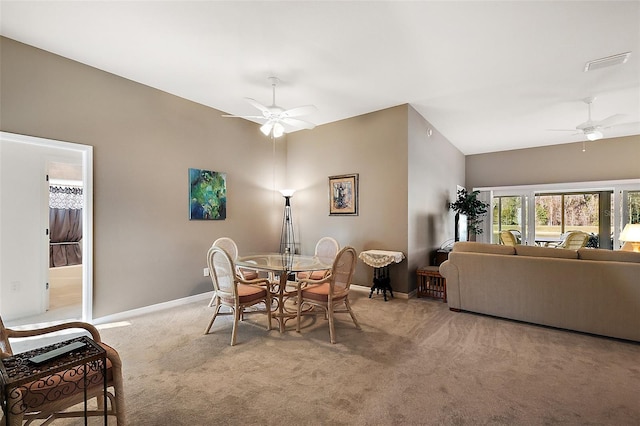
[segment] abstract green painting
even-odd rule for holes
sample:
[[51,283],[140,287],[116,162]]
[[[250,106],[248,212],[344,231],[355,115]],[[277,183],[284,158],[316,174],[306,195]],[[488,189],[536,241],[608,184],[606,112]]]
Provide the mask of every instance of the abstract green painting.
[[189,202],[190,220],[222,220],[226,219],[226,174],[212,171],[189,168]]

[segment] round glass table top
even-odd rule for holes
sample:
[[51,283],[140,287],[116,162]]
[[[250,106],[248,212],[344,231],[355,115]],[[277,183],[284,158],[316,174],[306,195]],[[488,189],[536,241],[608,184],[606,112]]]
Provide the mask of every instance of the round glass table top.
[[284,253],[268,253],[264,254],[253,254],[239,257],[235,262],[237,266],[255,269],[271,271],[281,271],[296,272],[322,270],[331,269],[332,265],[324,263],[316,256],[312,256]]

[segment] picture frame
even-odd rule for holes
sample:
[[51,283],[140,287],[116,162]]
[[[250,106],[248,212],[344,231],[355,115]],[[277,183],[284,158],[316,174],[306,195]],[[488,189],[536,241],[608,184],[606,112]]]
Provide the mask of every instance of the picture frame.
[[189,168],[189,220],[226,220],[226,173],[212,171],[208,170]]
[[358,216],[358,196],[359,174],[348,174],[333,176],[329,176],[329,216],[343,216],[347,215]]

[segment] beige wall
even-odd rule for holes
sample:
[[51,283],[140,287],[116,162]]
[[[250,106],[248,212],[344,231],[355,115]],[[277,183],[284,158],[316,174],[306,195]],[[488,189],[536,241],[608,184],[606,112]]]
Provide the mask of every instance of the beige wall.
[[[290,134],[288,140],[287,157],[289,186],[298,190],[292,199],[294,219],[303,253],[312,253],[318,239],[324,236],[335,237],[341,246],[351,245],[359,252],[363,250],[376,249],[402,251],[406,253],[407,243],[407,106],[404,105],[317,127],[312,131],[301,131]],[[329,216],[328,176],[359,173],[359,216]],[[372,269],[359,260],[354,279],[355,284],[370,285],[372,280]],[[390,269],[392,280],[397,291],[406,292],[406,279],[402,267]]]
[[[456,184],[464,184],[464,156],[436,131],[427,139],[425,131],[430,125],[410,106],[403,105],[318,127],[311,131],[301,131],[289,135],[287,157],[289,186],[298,190],[291,202],[303,253],[311,253],[318,239],[325,235],[335,237],[342,245],[351,245],[358,251],[373,249],[401,251],[408,257],[403,262],[390,268],[392,286],[396,292],[409,293],[415,289],[415,269],[428,263],[428,254],[448,238],[453,238],[453,220],[446,203],[455,196]],[[329,216],[328,176],[359,173],[359,216]],[[371,286],[373,270],[359,260],[354,283]]]
[[[279,199],[273,195],[274,170],[281,181],[285,154],[282,145],[278,145],[274,169],[272,149],[252,122],[220,118],[220,112],[166,93],[10,40],[1,38],[0,130],[10,132],[94,146],[94,316],[98,317],[212,290],[211,283],[203,275],[206,251],[216,237],[227,235],[233,237],[243,251],[276,250],[279,242],[279,227],[282,208]],[[226,221],[188,221],[188,168],[203,168],[227,173],[228,215]]]
[[[456,148],[426,120],[409,106],[408,123],[409,158],[408,191],[408,240],[407,277],[411,291],[415,288],[415,272],[417,268],[428,265],[435,249],[439,248],[445,241],[454,238],[454,213],[448,209],[449,202],[455,200],[457,185],[463,186],[465,181],[465,156]],[[431,136],[427,133],[431,129]]]
[[466,156],[466,180],[468,188],[499,186],[596,181],[631,179],[640,178],[640,135],[626,137],[607,139],[585,143],[585,152],[582,152],[583,143],[575,143],[474,155]]
[[[202,274],[206,250],[215,238],[225,235],[234,237],[243,252],[278,249],[283,200],[272,188],[292,187],[298,190],[292,201],[294,220],[302,253],[311,253],[317,240],[324,235],[334,236],[343,245],[353,245],[358,251],[377,248],[403,251],[408,259],[390,269],[395,291],[406,294],[415,289],[415,268],[427,263],[429,253],[453,235],[453,219],[445,204],[455,196],[455,186],[464,182],[464,156],[436,131],[427,139],[424,130],[431,126],[407,104],[291,134],[276,143],[276,155],[252,122],[220,118],[221,112],[2,37],[1,56],[0,130],[94,146],[94,316],[98,317],[209,291],[211,284]],[[189,221],[187,205],[187,169],[191,167],[227,172],[228,184],[228,218],[224,221]],[[359,216],[328,216],[328,176],[359,172],[360,180]],[[372,270],[359,261],[354,282],[365,285],[371,284]]]

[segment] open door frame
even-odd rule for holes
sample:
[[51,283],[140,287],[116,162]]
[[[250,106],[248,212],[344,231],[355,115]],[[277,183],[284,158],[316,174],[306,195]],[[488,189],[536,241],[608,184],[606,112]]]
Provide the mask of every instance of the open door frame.
[[[83,233],[82,245],[83,259],[82,294],[82,321],[92,322],[93,316],[93,196],[93,147],[91,146],[55,140],[22,135],[4,132],[0,132],[0,140],[5,140],[11,142],[29,144],[50,148],[74,151],[80,153],[82,158],[83,182],[83,215],[82,219]],[[48,254],[48,250],[43,251]],[[46,263],[48,266],[48,257]]]

